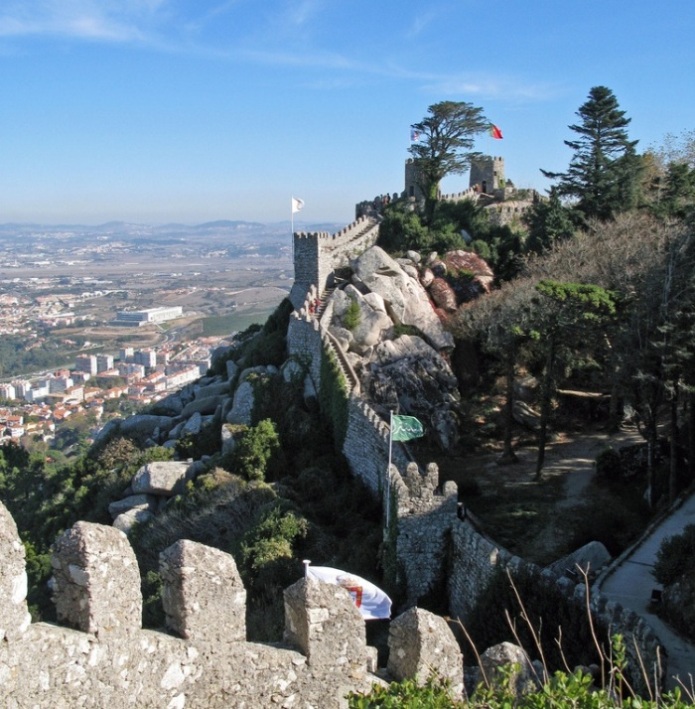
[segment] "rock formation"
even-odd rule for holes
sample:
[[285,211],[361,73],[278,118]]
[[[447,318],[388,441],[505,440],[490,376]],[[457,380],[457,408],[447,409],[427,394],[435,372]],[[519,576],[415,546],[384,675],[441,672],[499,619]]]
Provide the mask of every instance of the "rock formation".
[[408,258],[397,261],[375,245],[352,261],[353,280],[332,294],[322,322],[346,353],[350,364],[360,378],[361,390],[384,419],[388,419],[389,412],[406,413],[421,418],[437,443],[444,449],[452,449],[458,441],[457,411],[460,400],[456,379],[447,360],[454,344],[452,335],[446,331],[420,278],[421,256],[415,252],[408,252]]

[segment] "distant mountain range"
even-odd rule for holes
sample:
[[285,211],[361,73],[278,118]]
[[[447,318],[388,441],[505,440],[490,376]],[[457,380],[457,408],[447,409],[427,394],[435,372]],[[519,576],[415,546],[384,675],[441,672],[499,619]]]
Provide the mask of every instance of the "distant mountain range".
[[[89,239],[144,243],[148,242],[167,243],[165,242],[195,240],[203,238],[210,244],[241,245],[245,243],[256,243],[260,240],[272,240],[276,242],[287,243],[290,239],[291,225],[290,220],[268,224],[235,220],[218,220],[195,225],[173,223],[158,225],[149,225],[115,221],[97,225],[63,224],[50,225],[42,224],[22,224],[12,223],[0,224],[0,242],[14,242],[19,237],[25,242],[34,240],[40,242],[49,239],[54,242]],[[323,232],[333,233],[343,228],[345,224],[330,223],[310,224],[294,222],[294,231]]]

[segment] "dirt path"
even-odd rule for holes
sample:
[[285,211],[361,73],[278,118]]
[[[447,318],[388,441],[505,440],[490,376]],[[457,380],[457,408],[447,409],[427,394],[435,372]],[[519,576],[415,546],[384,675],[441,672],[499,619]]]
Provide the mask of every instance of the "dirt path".
[[459,475],[450,476],[457,481],[465,499],[465,490],[473,483],[479,490],[481,496],[470,498],[470,507],[481,520],[492,537],[515,553],[542,566],[566,555],[575,528],[566,521],[573,519],[572,510],[579,516],[585,513],[577,509],[592,504],[591,485],[595,472],[595,461],[598,454],[609,446],[617,450],[622,446],[643,442],[637,431],[620,431],[614,434],[591,430],[578,433],[560,434],[547,446],[541,484],[534,481],[537,451],[535,445],[517,447],[518,463],[499,466],[500,451],[461,459]]

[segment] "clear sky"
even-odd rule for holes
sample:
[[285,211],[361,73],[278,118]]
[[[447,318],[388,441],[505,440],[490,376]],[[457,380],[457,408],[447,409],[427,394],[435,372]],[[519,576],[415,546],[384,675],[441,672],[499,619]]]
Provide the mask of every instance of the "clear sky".
[[[289,219],[291,195],[304,199],[303,221],[352,221],[355,202],[403,190],[410,124],[422,120],[431,104],[444,100],[472,102],[504,132],[501,142],[481,135],[475,149],[506,158],[506,174],[519,187],[547,188],[538,168],[565,170],[572,153],[562,142],[574,136],[568,129],[592,86],[609,86],[632,121],[628,132],[642,150],[695,127],[695,2],[691,0],[418,0],[0,0],[0,222],[62,222],[95,224],[111,220],[196,223],[224,218],[268,222]],[[466,188],[466,176],[446,180],[445,192]]]

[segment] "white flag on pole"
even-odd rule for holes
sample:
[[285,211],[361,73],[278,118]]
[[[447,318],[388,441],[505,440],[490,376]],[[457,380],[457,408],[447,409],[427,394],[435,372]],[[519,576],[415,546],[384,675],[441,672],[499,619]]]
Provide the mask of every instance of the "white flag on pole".
[[304,201],[303,200],[298,198],[292,197],[291,205],[292,212],[293,214],[298,212],[302,209],[304,205]]
[[364,619],[390,619],[392,602],[386,593],[370,582],[356,575],[330,567],[317,567],[307,565],[306,570],[307,577],[327,583],[344,587],[350,594]]

